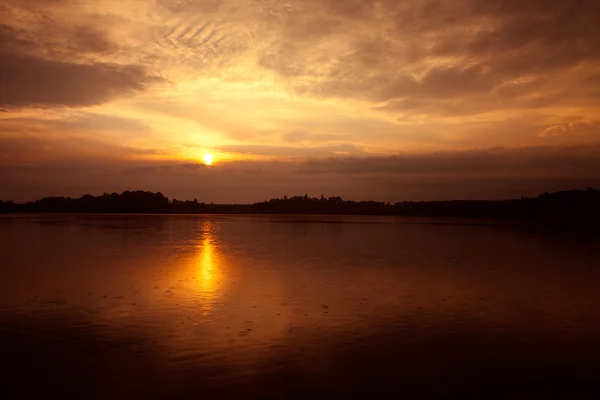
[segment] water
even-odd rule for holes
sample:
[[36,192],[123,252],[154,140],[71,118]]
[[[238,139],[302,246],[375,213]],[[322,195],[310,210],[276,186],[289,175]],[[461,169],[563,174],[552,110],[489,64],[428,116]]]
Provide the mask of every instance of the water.
[[227,398],[386,397],[415,393],[426,397],[456,394],[491,397],[505,393],[599,393],[595,384],[600,353],[597,344],[600,337],[600,248],[598,239],[532,231],[491,221],[369,217],[187,216],[115,216],[49,215],[0,217],[0,350],[5,389],[20,395],[49,395],[77,398]]

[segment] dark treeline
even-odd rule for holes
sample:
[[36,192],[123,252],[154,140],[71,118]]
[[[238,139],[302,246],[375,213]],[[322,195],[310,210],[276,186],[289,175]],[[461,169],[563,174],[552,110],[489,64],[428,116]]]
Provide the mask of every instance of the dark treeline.
[[196,201],[169,199],[162,194],[140,191],[126,191],[121,194],[113,193],[100,196],[85,195],[80,198],[50,197],[27,203],[0,202],[0,212],[7,213],[168,213],[191,214],[313,214],[368,215],[461,216],[511,218],[534,218],[551,219],[557,221],[600,221],[600,191],[592,189],[546,193],[534,198],[524,198],[512,200],[469,201],[462,200],[446,201],[401,202],[393,204],[371,201],[346,201],[339,197],[327,197],[313,198],[306,196],[287,197],[246,205],[230,205],[208,204]]

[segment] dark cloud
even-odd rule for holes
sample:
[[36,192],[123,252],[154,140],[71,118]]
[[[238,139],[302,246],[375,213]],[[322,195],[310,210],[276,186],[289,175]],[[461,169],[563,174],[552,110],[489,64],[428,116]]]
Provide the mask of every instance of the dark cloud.
[[0,135],[0,165],[20,165],[24,164],[41,165],[49,163],[54,166],[68,165],[70,169],[87,168],[93,165],[102,165],[108,167],[114,162],[133,156],[142,156],[165,155],[164,151],[159,149],[134,147],[109,143],[96,138],[70,136],[52,137],[21,132],[17,135]]
[[157,0],[156,4],[161,6],[173,12],[215,12],[219,10],[221,4],[221,0]]
[[[79,196],[84,193],[98,193],[136,189],[159,191],[170,197],[193,198],[208,202],[253,202],[275,197],[307,193],[311,195],[341,196],[351,199],[373,199],[382,201],[492,198],[511,198],[536,195],[540,192],[600,186],[600,144],[565,147],[537,147],[518,149],[494,149],[409,155],[390,157],[336,157],[306,161],[241,161],[214,165],[209,168],[201,164],[172,161],[138,161],[126,158],[133,153],[154,154],[159,152],[152,149],[137,150],[94,142],[58,144],[43,138],[13,139],[0,141],[0,159],[8,162],[0,165],[0,185],[7,190],[2,192],[5,199],[24,200],[51,195]],[[69,153],[69,144],[95,150],[92,156],[85,156],[86,152]],[[33,152],[42,155],[26,162],[14,162]],[[45,154],[52,155],[49,159],[43,158]]]
[[319,174],[325,173],[344,174],[379,174],[405,176],[484,176],[494,178],[510,176],[515,177],[545,177],[552,176],[593,177],[600,178],[600,144],[583,146],[559,147],[534,147],[515,149],[498,148],[483,150],[444,152],[427,154],[401,155],[385,157],[332,157],[325,159],[307,161],[302,164],[300,172]]
[[376,81],[372,81],[370,97],[376,101],[384,101],[395,98],[409,97],[413,99],[423,99],[420,101],[430,101],[434,99],[442,99],[455,98],[489,91],[500,83],[498,78],[484,72],[480,66],[468,67],[458,66],[460,67],[441,67],[432,69],[419,79],[408,77],[398,78],[388,75],[382,76]]
[[[277,71],[292,81],[292,86],[298,93],[324,97],[354,97],[380,102],[396,100],[402,103],[391,104],[386,110],[413,110],[430,114],[463,115],[508,108],[544,108],[572,102],[580,104],[592,99],[597,104],[600,84],[587,76],[595,72],[600,62],[600,2],[593,0],[570,1],[506,0],[490,2],[477,0],[431,1],[414,0],[352,1],[329,0],[307,4],[305,12],[299,11],[290,15],[279,41],[263,55],[260,65]],[[314,47],[336,39],[339,43],[323,61],[329,68],[315,68]],[[566,78],[561,76],[578,67],[578,73]],[[320,27],[308,30],[309,22]],[[312,17],[320,12],[328,18]],[[485,106],[474,105],[483,99]],[[595,89],[586,88],[594,81]],[[448,98],[456,103],[447,105]]]
[[59,61],[51,61],[32,56],[0,52],[0,77],[2,89],[0,93],[0,105],[7,108],[34,106],[48,107],[57,106],[79,107],[99,104],[116,98],[130,95],[145,88],[158,79],[147,76],[143,68],[136,66],[126,66],[106,63],[78,64]]
[[72,40],[72,46],[75,51],[101,53],[116,50],[116,44],[110,41],[104,34],[104,33],[94,28],[87,26],[79,26],[71,29],[68,33]]
[[[84,55],[114,52],[119,48],[118,44],[110,40],[106,32],[95,26],[61,23],[46,15],[32,12],[27,21],[28,28],[16,28],[8,24],[0,24],[1,49],[5,52],[36,55],[42,55],[53,58],[79,58]],[[98,21],[107,23],[111,21]]]
[[600,3],[594,0],[555,0],[550,2],[535,0],[503,0],[491,2],[475,0],[466,0],[449,2],[440,0],[403,2],[409,6],[399,7],[389,3],[398,19],[396,29],[399,34],[414,33],[427,34],[436,33],[433,45],[425,54],[435,56],[444,55],[489,57],[480,60],[490,68],[499,72],[517,72],[522,68],[529,72],[536,72],[585,60],[597,60],[600,55],[600,27],[597,22],[600,11]]
[[[56,19],[50,14],[51,8],[45,9],[49,2],[26,2],[10,1],[6,13],[10,18],[0,25],[0,83],[2,87],[0,94],[0,105],[8,109],[22,107],[55,107],[60,106],[77,107],[95,105],[146,89],[151,84],[162,79],[150,76],[142,66],[118,64],[96,61],[98,55],[116,52],[120,47],[107,36],[108,29],[101,30],[99,25],[86,25],[69,20],[65,21]],[[54,1],[57,6],[68,1]],[[97,22],[108,23],[100,17]]]
[[545,89],[539,81],[511,83],[497,87],[493,90],[477,93],[473,93],[469,96],[460,95],[456,97],[434,96],[427,98],[412,96],[407,96],[401,99],[392,100],[381,106],[374,106],[373,109],[396,113],[435,116],[468,116],[490,112],[503,111],[528,112],[526,111],[550,108],[575,107],[587,108],[600,107],[600,84],[597,89],[584,83],[580,87],[571,85]]
[[[4,0],[1,5],[0,40],[0,185],[15,194],[62,195],[130,189],[147,189],[210,201],[254,201],[285,194],[340,195],[353,198],[398,199],[498,197],[534,194],[527,190],[555,190],[597,185],[600,154],[597,144],[583,147],[539,147],[402,155],[392,157],[368,156],[370,151],[487,147],[502,145],[582,143],[598,139],[600,124],[594,114],[600,106],[600,2],[593,0],[495,0],[295,0],[283,1],[159,0],[139,3],[140,16],[131,17],[132,7],[124,2],[98,5],[76,0]],[[20,107],[81,107],[95,105],[139,93],[161,80],[147,71],[157,71],[181,83],[167,93],[157,93],[127,104],[138,114],[193,120],[199,127],[181,125],[181,139],[203,148],[203,131],[238,143],[213,150],[264,156],[281,161],[217,163],[213,167],[163,160],[169,156],[158,149],[129,147],[149,131],[145,122],[63,109],[38,113]],[[177,121],[170,127],[158,124],[155,134],[177,134]],[[148,137],[149,142],[167,143],[175,153],[178,139]],[[67,185],[71,193],[60,193],[61,185]]]
[[185,172],[196,171],[207,167],[206,165],[198,163],[178,163],[164,164],[148,163],[149,165],[129,167],[123,171],[127,174],[151,174],[157,172]]

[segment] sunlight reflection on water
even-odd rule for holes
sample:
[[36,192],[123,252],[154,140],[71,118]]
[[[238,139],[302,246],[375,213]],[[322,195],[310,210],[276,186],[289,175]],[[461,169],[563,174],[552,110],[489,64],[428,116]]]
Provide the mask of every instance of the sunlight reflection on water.
[[[216,396],[249,393],[291,397],[316,390],[337,395],[352,393],[378,380],[382,390],[394,386],[401,375],[406,386],[434,374],[451,382],[475,377],[483,382],[492,378],[480,375],[479,363],[501,369],[517,360],[524,380],[533,368],[564,362],[581,353],[594,360],[594,350],[587,346],[599,332],[600,295],[595,284],[600,279],[598,241],[571,240],[485,225],[404,224],[403,219],[346,217],[48,216],[24,219],[8,218],[0,222],[3,263],[0,269],[0,332],[7,363],[23,363],[22,351],[62,367],[47,375],[62,380],[61,370],[97,374],[115,385],[106,396],[125,396],[126,388],[141,396],[146,389],[171,399],[173,393],[198,395],[211,387]],[[116,369],[131,377],[131,383],[115,383]],[[146,385],[147,380],[163,382],[158,389]],[[81,386],[90,385],[86,376],[80,376]],[[460,365],[440,370],[440,365]],[[485,364],[488,356],[495,364]]]
[[197,268],[196,279],[200,293],[200,301],[202,304],[202,312],[204,316],[209,315],[214,308],[219,295],[219,281],[221,272],[219,264],[218,254],[214,245],[213,227],[211,221],[205,221],[203,228],[204,235],[197,247]]

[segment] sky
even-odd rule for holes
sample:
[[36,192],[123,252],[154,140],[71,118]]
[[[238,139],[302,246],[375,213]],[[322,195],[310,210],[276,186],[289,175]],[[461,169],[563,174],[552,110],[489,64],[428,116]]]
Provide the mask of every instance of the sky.
[[[600,1],[592,0],[148,0],[0,0],[0,200],[28,201],[47,196],[78,196],[133,190],[159,191],[172,198],[221,203],[247,203],[286,195],[337,196],[358,200],[371,199],[379,201],[518,198],[549,191],[600,186]],[[205,153],[214,156],[210,167],[203,163]]]

